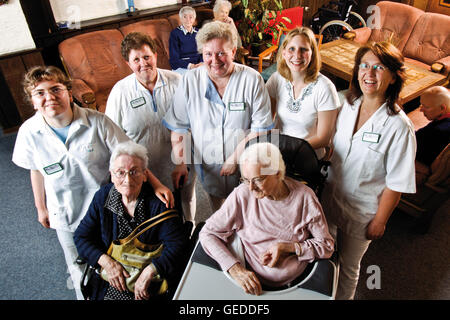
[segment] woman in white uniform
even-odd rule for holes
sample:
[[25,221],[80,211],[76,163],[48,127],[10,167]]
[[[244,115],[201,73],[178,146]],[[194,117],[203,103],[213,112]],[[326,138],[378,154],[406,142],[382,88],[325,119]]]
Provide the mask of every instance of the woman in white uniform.
[[[181,75],[172,71],[157,68],[157,56],[155,43],[148,35],[137,32],[133,32],[126,35],[121,44],[121,53],[133,73],[116,83],[112,89],[107,101],[105,113],[111,119],[135,142],[146,147],[149,153],[148,166],[164,185],[168,186],[172,185],[171,174],[175,167],[171,159],[171,150],[170,131],[162,123],[162,119],[172,102],[176,87],[178,86]],[[181,190],[181,195],[183,211],[187,220],[194,221],[196,206],[194,185],[196,178],[195,171],[191,170],[187,181]]]
[[277,61],[277,72],[273,73],[266,84],[272,102],[272,114],[276,119],[276,127],[280,129],[280,133],[298,138],[304,139],[314,148],[319,159],[325,155],[324,147],[329,145],[339,108],[339,98],[334,84],[326,77],[320,73],[321,63],[320,55],[314,34],[308,27],[297,27],[289,32],[278,50]]
[[404,59],[398,48],[387,42],[379,42],[366,45],[360,48],[356,54],[350,89],[336,123],[336,132],[333,140],[334,150],[331,160],[328,182],[323,193],[323,207],[329,223],[331,233],[337,236],[340,266],[337,299],[353,299],[359,276],[360,262],[371,241],[382,237],[389,218],[396,206],[402,193],[415,193],[415,174],[414,163],[416,148],[415,136],[412,124],[405,114],[396,103],[405,78],[405,73],[403,63]]
[[[73,234],[84,216],[95,193],[101,186],[107,183],[109,178],[108,163],[112,151],[117,144],[129,140],[125,133],[106,116],[96,111],[79,107],[74,104],[71,91],[71,82],[61,70],[55,67],[44,67],[38,66],[33,68],[25,75],[24,90],[37,113],[20,127],[13,152],[12,160],[16,165],[30,170],[33,193],[39,221],[44,227],[56,229],[57,235],[64,252],[66,261],[78,299],[83,299],[79,286],[82,273],[80,266],[75,262],[78,255],[73,238]],[[164,199],[171,192],[158,181],[149,171],[148,176],[160,199]]]
[[[195,163],[197,173],[205,191],[209,194],[213,211],[217,210],[231,191],[239,184],[239,174],[236,169],[239,155],[243,150],[248,139],[273,128],[270,112],[270,101],[262,78],[258,72],[246,66],[232,62],[236,51],[236,34],[229,25],[222,22],[215,21],[204,25],[199,31],[196,38],[198,50],[203,54],[204,64],[198,68],[187,71],[181,80],[171,108],[165,116],[163,122],[172,132],[173,153],[178,164],[173,174],[173,179],[176,187],[181,176],[187,176],[186,163]],[[191,138],[186,135],[192,133],[192,146]]]

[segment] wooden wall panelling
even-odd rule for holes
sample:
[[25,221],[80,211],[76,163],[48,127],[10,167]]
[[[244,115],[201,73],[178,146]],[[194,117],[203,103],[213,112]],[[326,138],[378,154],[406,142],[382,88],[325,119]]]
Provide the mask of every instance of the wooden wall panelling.
[[450,7],[448,6],[446,6],[440,5],[438,0],[428,0],[428,3],[426,9],[427,12],[431,12],[443,14],[450,15]]
[[20,56],[16,56],[0,60],[0,68],[2,72],[6,82],[10,90],[12,96],[16,104],[17,109],[20,115],[21,119],[25,120],[29,118],[32,114],[33,108],[31,108],[31,111],[26,108],[23,98],[21,82],[26,71],[25,67],[22,62]]
[[[3,75],[5,82],[8,86],[16,108],[20,116],[21,121],[24,121],[31,117],[35,112],[32,106],[24,101],[24,95],[22,87],[22,81],[25,74],[30,68],[36,65],[43,65],[44,63],[39,51],[34,50],[32,51],[0,59],[0,69]],[[14,118],[13,113],[12,116]]]
[[1,95],[0,104],[0,126],[3,130],[4,133],[7,133],[16,131],[22,122],[20,115],[17,110],[15,106],[15,102],[12,96],[2,72],[0,68],[0,97]]

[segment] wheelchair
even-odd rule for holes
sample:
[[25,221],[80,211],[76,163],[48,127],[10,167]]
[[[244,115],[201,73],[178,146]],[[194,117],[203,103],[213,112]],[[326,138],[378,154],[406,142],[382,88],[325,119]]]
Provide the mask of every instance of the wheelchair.
[[353,0],[341,0],[337,1],[332,1],[327,5],[319,8],[312,18],[311,28],[315,34],[319,34],[323,35],[323,43],[325,43],[339,39],[343,36],[343,34],[357,28],[366,27],[366,24],[364,20],[358,13],[351,11],[352,7],[357,5],[357,2]]
[[[199,224],[194,230],[192,221],[187,221],[184,216],[181,201],[181,189],[183,184],[183,180],[180,180],[180,188],[173,191],[173,193],[175,202],[174,207],[178,212],[183,222],[184,232],[188,241],[186,249],[185,259],[179,263],[187,266],[188,259],[192,252],[197,241],[200,230],[204,223]],[[76,263],[81,266],[86,265],[80,282],[80,289],[85,300],[89,300],[96,288],[106,285],[106,282],[100,278],[100,270],[90,265],[80,256],[77,256]],[[170,300],[175,292],[168,290],[166,293],[159,296],[155,296],[157,299]],[[181,273],[178,277],[178,282],[181,275]],[[182,266],[180,270],[185,270]]]
[[[317,260],[309,264],[300,277],[293,281],[290,286],[277,289],[263,287],[263,293],[258,296],[246,294],[238,284],[226,271],[222,271],[218,263],[203,251],[202,244],[198,240],[196,245],[177,289],[173,297],[174,300],[298,300],[329,300],[334,299],[336,293],[339,270],[338,260],[336,251],[330,259]],[[330,163],[325,160],[318,160],[314,150],[305,140],[284,135],[270,134],[254,138],[247,143],[246,147],[256,142],[271,142],[279,147],[286,166],[286,175],[290,177],[301,181],[313,189],[319,199],[327,174],[327,169]],[[240,259],[242,264],[246,265],[242,245],[240,240],[236,234],[232,242],[228,245],[231,252]]]

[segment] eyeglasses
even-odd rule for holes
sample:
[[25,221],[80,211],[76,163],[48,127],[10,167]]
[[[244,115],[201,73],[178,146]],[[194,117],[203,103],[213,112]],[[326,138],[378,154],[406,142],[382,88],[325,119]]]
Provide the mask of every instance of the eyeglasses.
[[370,69],[374,69],[373,70],[378,72],[382,72],[387,69],[386,68],[385,66],[377,64],[375,64],[371,66],[369,64],[365,63],[361,63],[359,66],[360,70],[362,70],[366,71]]
[[63,92],[67,90],[67,88],[59,87],[61,86],[55,86],[57,87],[53,87],[48,90],[41,89],[37,90],[32,93],[32,96],[40,98],[44,98],[49,93],[53,95],[53,96],[57,96],[62,95]]
[[128,171],[120,169],[117,170],[112,172],[116,178],[121,179],[125,179],[126,175],[128,174],[130,178],[135,179],[140,176],[143,172],[139,169],[133,169],[129,171]]
[[264,180],[268,177],[266,176],[260,176],[251,179],[247,179],[242,177],[240,178],[240,182],[245,184],[250,185],[251,183],[259,187],[264,183]]

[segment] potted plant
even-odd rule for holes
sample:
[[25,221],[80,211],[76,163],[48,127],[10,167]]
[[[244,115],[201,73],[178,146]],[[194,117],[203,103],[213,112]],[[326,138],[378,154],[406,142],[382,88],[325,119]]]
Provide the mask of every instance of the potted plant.
[[256,56],[259,52],[263,51],[272,45],[272,38],[276,39],[278,36],[280,28],[286,28],[284,21],[291,23],[290,19],[286,17],[281,17],[281,12],[283,8],[282,0],[262,0],[258,1],[254,0],[239,0],[234,2],[233,14],[235,18],[236,24],[243,43],[243,47],[251,51],[253,56]]

